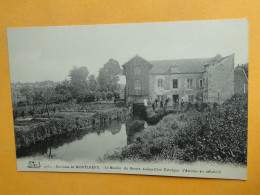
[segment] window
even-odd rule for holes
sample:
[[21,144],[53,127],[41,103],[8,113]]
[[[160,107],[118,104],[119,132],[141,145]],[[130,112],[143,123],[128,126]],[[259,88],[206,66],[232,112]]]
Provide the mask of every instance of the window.
[[199,82],[199,88],[203,88],[203,79],[200,79]]
[[178,88],[178,79],[173,79],[173,88]]
[[136,66],[134,71],[136,75],[140,75],[141,71],[140,67],[138,66]]
[[188,97],[190,103],[191,101],[191,104],[194,100],[194,95],[189,95]]
[[140,95],[141,93],[141,85],[140,80],[135,80],[134,87],[134,91],[135,95]]
[[171,73],[178,73],[179,72],[178,67],[179,66],[172,66],[170,69]]
[[190,79],[187,79],[187,88],[192,88],[193,84],[192,86],[193,83],[191,82],[194,80]]
[[158,79],[157,81],[158,87],[163,87],[163,79]]
[[141,89],[141,85],[140,80],[135,80],[134,88],[137,89]]

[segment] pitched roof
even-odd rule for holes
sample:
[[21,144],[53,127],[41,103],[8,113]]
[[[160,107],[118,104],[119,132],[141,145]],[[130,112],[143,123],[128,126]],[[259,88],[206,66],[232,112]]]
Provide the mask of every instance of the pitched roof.
[[204,65],[210,63],[212,63],[214,58],[198,58],[196,59],[184,59],[170,60],[166,60],[150,61],[150,63],[154,65],[150,71],[150,74],[165,74],[169,73],[171,67],[175,65],[177,65],[179,68],[179,73],[187,73],[202,72],[204,69]]
[[245,75],[245,77],[248,81],[248,63],[246,64],[237,65],[235,68],[235,74],[243,74],[244,77]]
[[245,73],[248,78],[248,63],[244,64],[237,65],[235,68],[235,71],[244,70]]
[[124,67],[128,65],[131,61],[136,60],[134,61],[138,61],[141,62],[139,61],[146,63],[144,64],[148,64],[151,68],[153,65],[154,64],[150,64],[152,63],[143,58],[138,55],[137,55],[135,56],[122,65],[122,67]]
[[173,66],[178,66],[178,73],[196,73],[203,72],[205,69],[205,65],[210,64],[218,63],[230,57],[234,57],[234,53],[228,56],[222,57],[218,54],[215,57],[207,58],[184,59],[166,60],[162,60],[148,61],[141,57],[137,55],[132,58],[122,66],[124,67],[130,63],[133,60],[143,61],[151,67],[150,72],[150,74],[169,74],[170,72],[170,68]]

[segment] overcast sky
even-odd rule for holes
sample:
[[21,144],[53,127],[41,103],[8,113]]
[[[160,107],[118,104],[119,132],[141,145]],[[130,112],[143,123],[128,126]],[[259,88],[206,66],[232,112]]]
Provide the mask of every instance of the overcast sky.
[[91,74],[97,75],[100,68],[111,58],[115,59],[122,65],[137,54],[148,60],[156,60],[194,58],[212,57],[219,53],[223,56],[229,55],[235,52],[235,64],[248,62],[248,21],[244,19],[242,20],[227,20],[205,21],[181,22],[148,23],[130,24],[100,25],[75,26],[14,28],[8,29],[8,44],[11,82],[31,82],[47,80],[60,81],[68,78],[68,74],[74,65],[79,67],[86,66]]

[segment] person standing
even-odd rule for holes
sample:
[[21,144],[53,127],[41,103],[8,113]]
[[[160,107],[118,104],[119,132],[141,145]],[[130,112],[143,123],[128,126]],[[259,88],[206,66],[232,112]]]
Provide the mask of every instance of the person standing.
[[184,107],[184,101],[185,100],[181,99],[181,111],[183,111]]
[[163,108],[163,100],[161,98],[160,103],[160,108]]
[[179,110],[179,100],[177,98],[176,103],[176,109],[178,113]]
[[165,110],[167,110],[169,99],[170,98],[166,98],[165,105]]
[[152,106],[154,112],[155,110],[155,103],[152,103]]
[[147,102],[148,102],[146,98],[144,100],[144,105],[147,109]]
[[152,107],[151,106],[151,101],[149,97],[147,104],[148,108]]
[[156,98],[154,102],[155,104],[156,109],[158,105],[158,100]]

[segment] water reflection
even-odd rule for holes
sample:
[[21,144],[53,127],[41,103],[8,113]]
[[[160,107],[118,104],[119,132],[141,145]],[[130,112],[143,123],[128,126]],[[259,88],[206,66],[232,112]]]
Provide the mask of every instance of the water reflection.
[[94,161],[101,157],[105,154],[114,152],[114,151],[134,142],[137,134],[145,127],[145,122],[140,120],[128,120],[124,123],[118,122],[109,122],[105,123],[98,127],[92,128],[88,128],[69,132],[63,135],[55,136],[48,138],[45,140],[32,145],[30,147],[18,149],[17,152],[17,158],[29,156],[46,158],[53,159],[59,159],[67,161],[74,160],[79,160]]
[[81,140],[86,136],[89,134],[94,133],[98,135],[100,135],[106,131],[110,131],[113,135],[119,133],[122,128],[122,124],[119,122],[107,122],[98,127],[90,128],[86,128],[78,130],[75,130],[62,135],[53,136],[44,140],[31,145],[30,147],[20,148],[22,149],[17,149],[16,156],[17,154],[17,158],[26,156],[30,156],[40,154],[47,154],[51,158],[53,157],[52,150],[53,149],[63,146],[64,144],[68,144],[72,142]]
[[126,127],[127,141],[127,145],[132,144],[135,140],[135,139],[139,132],[145,128],[145,121],[141,120],[127,120],[126,123]]

